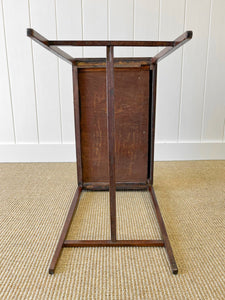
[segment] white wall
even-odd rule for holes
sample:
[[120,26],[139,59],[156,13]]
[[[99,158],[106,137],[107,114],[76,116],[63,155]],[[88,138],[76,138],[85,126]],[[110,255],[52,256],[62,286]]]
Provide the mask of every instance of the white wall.
[[[49,39],[107,39],[172,40],[187,30],[193,30],[194,34],[193,39],[182,48],[159,63],[157,108],[156,149],[156,160],[197,159],[225,159],[225,153],[225,20],[225,0],[76,0],[1,0],[0,13],[0,161],[75,161],[74,131],[72,105],[72,87],[71,66],[56,57],[26,37],[26,28],[31,26]],[[105,49],[81,48],[66,49],[75,57],[105,56]],[[155,54],[158,49],[123,49],[115,50],[116,56],[150,56]]]

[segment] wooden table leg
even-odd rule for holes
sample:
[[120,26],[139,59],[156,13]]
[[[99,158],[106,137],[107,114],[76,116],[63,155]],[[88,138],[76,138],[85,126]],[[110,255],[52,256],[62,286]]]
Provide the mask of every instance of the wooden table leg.
[[149,190],[152,197],[153,203],[155,209],[156,215],[160,229],[161,233],[165,246],[167,254],[171,268],[173,274],[177,274],[178,273],[178,269],[173,253],[167,233],[165,225],[161,214],[159,206],[157,200],[154,190],[155,189],[151,186],[149,186]]
[[150,154],[149,161],[150,164],[149,169],[149,181],[152,187],[153,183],[154,167],[154,160],[155,132],[156,109],[156,101],[157,81],[157,64],[153,64],[155,65],[151,65],[152,69],[150,72],[151,72],[151,76],[150,81],[151,79],[150,86],[150,104],[149,102],[150,108],[150,113],[149,118],[150,122],[149,131],[149,156]]
[[113,53],[113,46],[107,46],[106,72],[106,87],[107,109],[107,117],[108,137],[109,159],[109,183],[110,205],[111,229],[111,240],[116,242],[116,195],[115,172],[115,129],[114,106],[114,76]]
[[63,229],[56,248],[54,255],[51,262],[49,270],[49,274],[54,274],[55,269],[62,250],[63,244],[64,242],[71,223],[74,213],[76,210],[78,206],[80,196],[82,189],[82,187],[78,186],[75,193],[74,197],[69,210]]

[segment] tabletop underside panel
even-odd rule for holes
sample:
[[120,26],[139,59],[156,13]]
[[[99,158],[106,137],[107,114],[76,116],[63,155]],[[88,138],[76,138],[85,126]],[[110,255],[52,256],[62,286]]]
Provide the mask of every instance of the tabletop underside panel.
[[[149,69],[142,67],[137,68],[115,68],[114,74],[115,82],[115,154],[116,182],[135,183],[146,183],[148,166],[148,149],[149,127]],[[81,152],[83,175],[83,183],[105,183],[109,182],[108,155],[107,120],[106,93],[106,72],[104,68],[99,69],[89,68],[79,69],[78,79],[79,83],[80,109],[81,141]]]

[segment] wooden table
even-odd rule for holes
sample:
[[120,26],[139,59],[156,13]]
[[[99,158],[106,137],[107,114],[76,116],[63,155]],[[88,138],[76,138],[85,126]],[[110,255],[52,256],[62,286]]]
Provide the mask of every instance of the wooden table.
[[[153,187],[154,153],[156,98],[157,74],[157,65],[159,61],[177,49],[192,38],[192,32],[188,31],[183,34],[173,41],[58,41],[48,40],[32,29],[27,29],[27,35],[48,50],[72,65],[76,146],[78,185],[59,240],[49,269],[50,274],[54,273],[61,251],[63,247],[113,247],[118,246],[165,247],[173,275],[177,274],[178,270]],[[161,234],[161,240],[118,240],[116,234],[116,190],[149,190],[153,203]],[[65,240],[74,214],[78,206],[81,192],[85,190],[91,190],[96,191],[109,190],[110,202],[111,240]],[[56,46],[99,46],[106,47],[106,58],[85,58],[75,59]],[[154,57],[142,58],[114,58],[114,47],[125,47],[166,47]]]

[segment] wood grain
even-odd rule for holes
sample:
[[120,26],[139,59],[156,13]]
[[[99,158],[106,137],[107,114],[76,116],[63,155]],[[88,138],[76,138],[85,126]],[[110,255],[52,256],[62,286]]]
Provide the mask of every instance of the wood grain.
[[[115,126],[116,130],[115,134],[116,154],[116,181],[121,182],[145,182],[147,178],[148,146],[147,143],[148,135],[149,79],[149,71],[144,68],[134,68],[124,69],[115,68]],[[80,97],[81,109],[81,138],[83,177],[83,182],[109,182],[108,169],[107,129],[106,100],[106,87],[105,83],[106,77],[105,69],[84,69],[79,69],[79,76]]]
[[112,46],[107,46],[106,51],[106,91],[107,113],[107,131],[108,147],[108,151],[109,183],[109,187],[110,209],[111,231],[111,239],[114,243],[116,240],[116,188],[115,165],[115,100],[114,77],[113,50],[114,50]]

